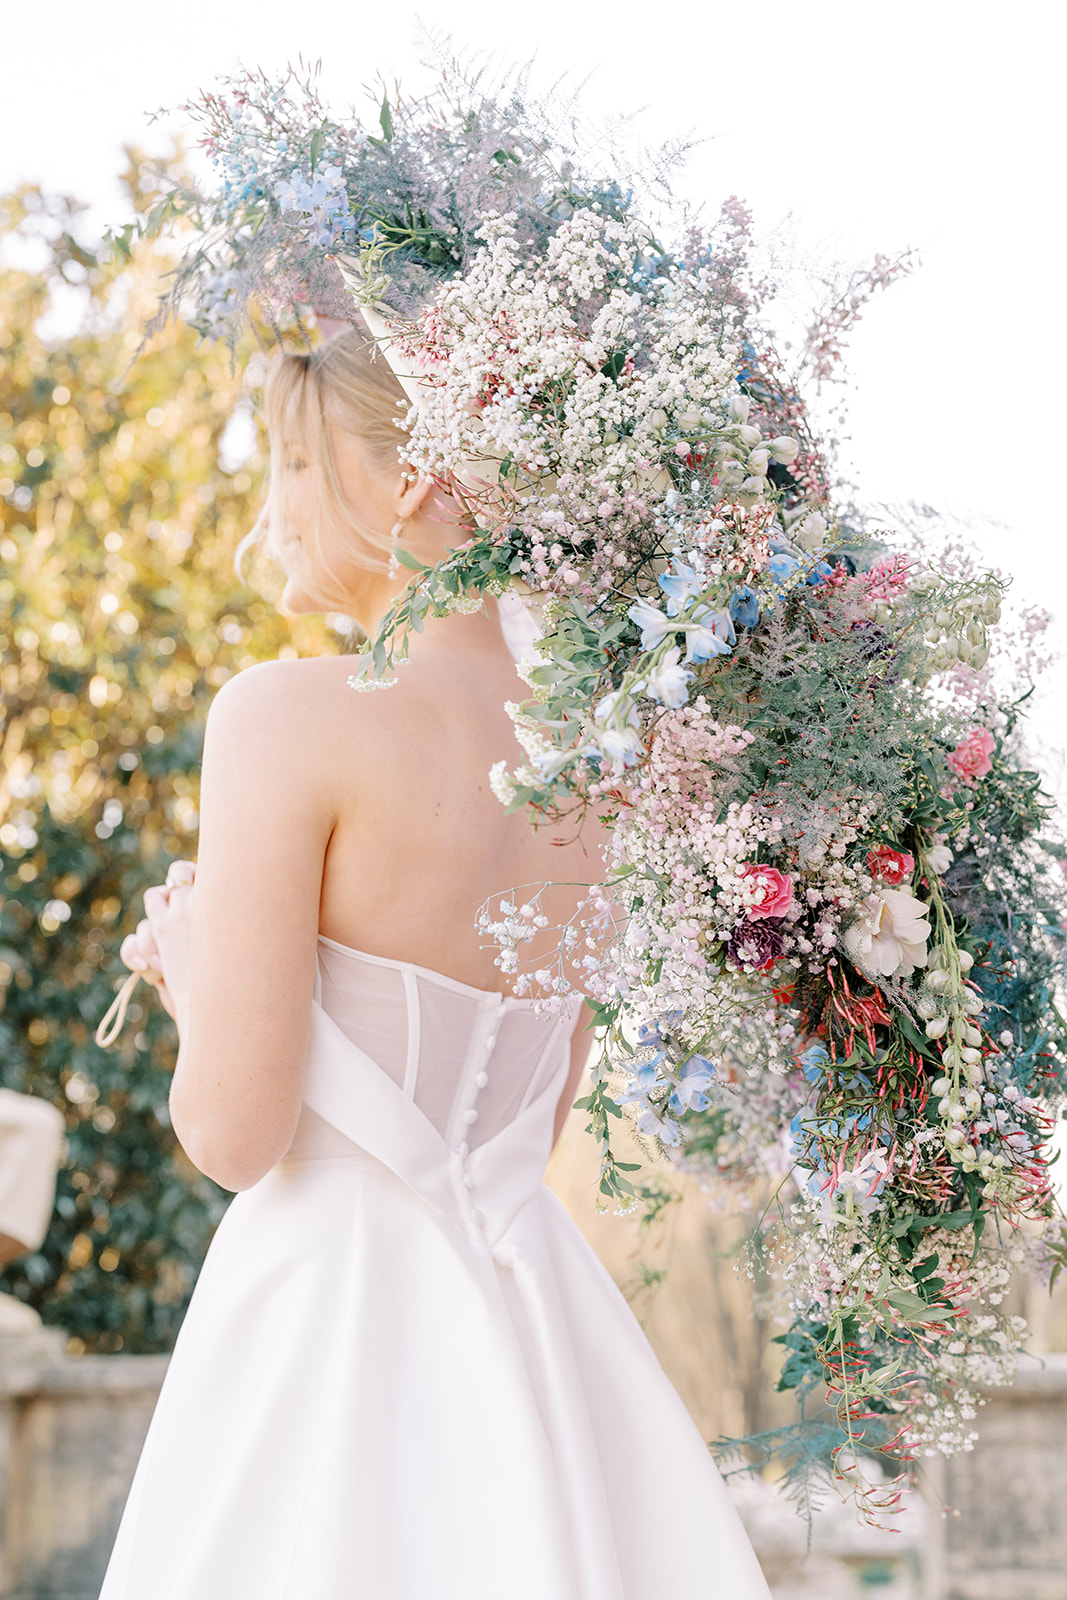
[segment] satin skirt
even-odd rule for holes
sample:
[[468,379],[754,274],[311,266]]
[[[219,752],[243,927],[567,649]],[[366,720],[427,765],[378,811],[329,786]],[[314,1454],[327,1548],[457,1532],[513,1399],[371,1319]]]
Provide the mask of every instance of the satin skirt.
[[703,1442],[616,1286],[554,1195],[540,1184],[491,1249],[463,1232],[384,1163],[362,1151],[334,1158],[287,1160],[232,1203],[214,1240],[174,1353],[120,1531],[100,1600],[770,1600],[754,1554]]

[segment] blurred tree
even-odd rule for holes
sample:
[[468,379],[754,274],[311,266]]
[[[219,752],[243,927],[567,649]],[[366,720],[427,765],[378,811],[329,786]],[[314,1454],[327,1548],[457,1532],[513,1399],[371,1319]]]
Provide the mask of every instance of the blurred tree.
[[[231,674],[262,658],[330,648],[318,624],[291,625],[239,581],[233,566],[236,543],[254,519],[263,450],[238,464],[232,446],[235,415],[251,431],[252,412],[229,354],[175,324],[139,349],[167,259],[147,248],[114,259],[77,241],[77,206],[28,188],[0,202],[0,740],[0,1084],[48,1098],[66,1113],[68,1149],[52,1226],[42,1251],[8,1268],[2,1284],[69,1331],[72,1349],[150,1351],[169,1348],[225,1197],[189,1165],[170,1131],[166,1100],[177,1038],[148,989],[139,990],[121,1045],[102,1053],[91,1036],[117,985],[119,940],[138,920],[143,887],[163,879],[170,860],[194,852],[201,731],[212,694]],[[138,210],[151,203],[149,170],[132,151],[127,183]],[[76,332],[48,333],[73,314]]]

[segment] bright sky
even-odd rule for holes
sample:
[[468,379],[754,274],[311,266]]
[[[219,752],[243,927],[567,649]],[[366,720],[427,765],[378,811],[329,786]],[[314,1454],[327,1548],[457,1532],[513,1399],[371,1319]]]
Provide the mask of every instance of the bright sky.
[[[1057,646],[1067,651],[1065,520],[1059,482],[1067,422],[1065,311],[1061,278],[1065,12],[1047,0],[899,0],[886,6],[854,0],[767,0],[748,6],[679,0],[658,7],[552,0],[512,8],[487,0],[366,8],[349,1],[187,0],[166,19],[139,0],[56,0],[39,8],[9,2],[4,22],[4,93],[0,105],[0,188],[35,178],[93,201],[101,218],[118,216],[119,147],[124,140],[152,141],[145,113],[179,103],[239,62],[276,69],[297,56],[322,57],[327,92],[341,110],[379,73],[419,86],[416,19],[450,32],[455,44],[514,64],[536,56],[535,81],[590,78],[583,97],[591,115],[642,110],[639,127],[649,143],[688,131],[705,137],[679,187],[713,207],[730,192],[743,196],[768,232],[789,217],[801,248],[827,260],[849,261],[917,246],[923,268],[871,305],[852,345],[851,458],[863,497],[869,502],[921,500],[982,523],[980,542],[990,559],[1015,574],[1019,596],[1053,609]],[[1041,744],[1052,750],[1067,742],[1059,706],[1067,703],[1067,669],[1052,673],[1039,715]]]

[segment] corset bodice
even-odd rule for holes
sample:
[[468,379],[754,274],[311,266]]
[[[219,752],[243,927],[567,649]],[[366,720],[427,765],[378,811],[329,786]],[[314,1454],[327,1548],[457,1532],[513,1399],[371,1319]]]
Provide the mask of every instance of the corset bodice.
[[287,1162],[367,1154],[383,1163],[465,1230],[498,1234],[539,1184],[550,1152],[554,1112],[567,1072],[573,1017],[539,1015],[532,1001],[483,990],[414,964],[371,956],[320,936],[317,982],[305,1104]]

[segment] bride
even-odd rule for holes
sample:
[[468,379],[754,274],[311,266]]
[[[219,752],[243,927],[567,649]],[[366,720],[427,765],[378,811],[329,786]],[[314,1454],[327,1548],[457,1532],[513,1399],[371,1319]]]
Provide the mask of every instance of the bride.
[[[476,612],[428,620],[388,691],[353,694],[351,657],[270,662],[239,674],[216,697],[204,744],[199,860],[145,895],[147,918],[122,948],[126,963],[155,983],[181,1037],[171,1099],[174,1130],[197,1167],[237,1195],[216,1235],[176,1347],[114,1549],[100,1600],[767,1600],[768,1588],[706,1448],[615,1286],[541,1178],[588,1054],[587,1018],[547,1016],[510,994],[474,923],[481,901],[549,880],[539,955],[554,956],[558,931],[602,872],[597,832],[531,827],[524,813],[507,814],[489,788],[488,768],[504,755],[520,759],[505,702],[522,692],[493,599]],[[404,587],[395,546],[430,565],[465,536],[459,506],[397,461],[401,389],[370,341],[353,329],[304,354],[276,357],[265,396],[273,462],[264,536],[286,575],[286,609],[345,612],[371,631]]]

